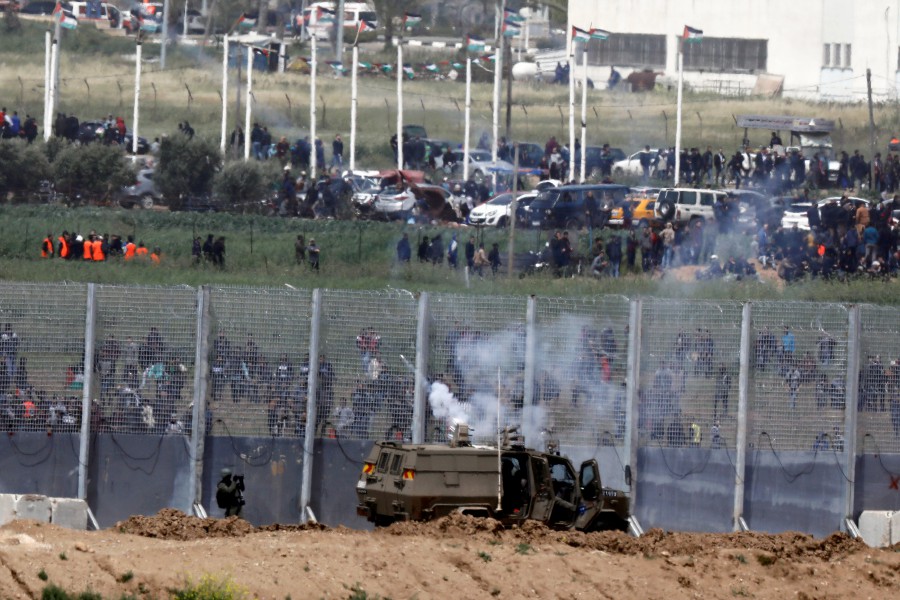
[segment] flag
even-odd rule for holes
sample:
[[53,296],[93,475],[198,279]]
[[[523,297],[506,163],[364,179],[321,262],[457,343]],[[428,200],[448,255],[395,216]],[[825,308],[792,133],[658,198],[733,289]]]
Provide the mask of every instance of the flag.
[[388,63],[386,64],[381,64],[380,69],[386,73],[390,73],[393,69],[393,65]]
[[588,42],[591,38],[591,32],[581,29],[577,27],[573,26],[572,29],[572,42]]
[[268,58],[270,51],[269,49],[261,48],[254,47],[253,50],[254,54]]
[[426,65],[425,69],[431,72],[435,72],[439,71],[439,67],[436,64],[433,63]]
[[373,63],[363,62],[359,62],[358,65],[360,68],[367,69],[371,69],[373,65],[371,64]]
[[343,65],[341,61],[328,61],[327,64],[336,72],[346,72],[347,70]]
[[324,7],[319,6],[317,14],[317,22],[325,24],[330,23],[334,23],[336,18],[335,11]]
[[238,20],[238,24],[240,27],[249,28],[256,26],[257,20],[257,15],[249,15],[244,12]]
[[359,24],[358,31],[360,33],[368,31],[375,31],[376,27],[374,23],[370,21],[365,20],[361,20]]
[[403,68],[403,72],[409,79],[413,79],[415,77],[415,73],[412,67],[410,66],[404,65]]
[[421,23],[422,19],[421,15],[414,13],[404,12],[404,18],[403,22],[404,24],[404,28],[409,28],[413,27],[418,24]]
[[55,7],[52,16],[59,21],[61,27],[68,29],[74,29],[77,27],[78,21],[76,17],[70,12],[62,8],[62,4],[58,2]]
[[484,51],[485,47],[485,40],[477,36],[469,35],[466,39],[466,46],[468,51],[473,52],[479,52]]
[[703,30],[693,28],[689,26],[685,25],[683,35],[683,40],[687,42],[701,42],[703,35]]
[[611,34],[607,31],[597,28],[590,28],[590,38],[600,40],[607,40]]
[[520,23],[525,21],[524,17],[523,17],[517,12],[508,8],[504,9],[504,20],[507,20]]
[[453,62],[451,65],[453,69],[457,70],[461,70],[462,69],[464,65],[460,63],[456,62]]
[[146,32],[151,33],[155,33],[159,31],[160,25],[157,21],[151,18],[147,18],[141,15],[142,16],[138,16],[138,21],[140,25],[140,30]]
[[517,22],[506,20],[503,24],[502,31],[503,35],[507,37],[513,37],[518,36],[521,32],[521,25]]

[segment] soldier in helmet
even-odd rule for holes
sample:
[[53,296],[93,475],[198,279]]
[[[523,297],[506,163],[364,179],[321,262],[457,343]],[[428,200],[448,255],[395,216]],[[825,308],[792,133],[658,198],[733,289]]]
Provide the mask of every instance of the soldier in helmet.
[[225,510],[225,516],[240,516],[245,502],[243,497],[244,485],[244,476],[232,475],[231,469],[225,468],[221,470],[221,479],[217,485],[216,494],[216,500],[219,507]]

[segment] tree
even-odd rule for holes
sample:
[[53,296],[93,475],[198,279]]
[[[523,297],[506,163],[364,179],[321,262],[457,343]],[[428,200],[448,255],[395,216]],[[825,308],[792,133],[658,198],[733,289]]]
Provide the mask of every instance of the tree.
[[40,145],[36,144],[29,145],[23,140],[7,139],[0,141],[0,199],[5,199],[9,193],[23,194],[37,189],[41,181],[49,178],[50,164]]
[[123,187],[133,182],[135,176],[131,164],[127,163],[121,147],[105,145],[98,142],[82,146],[70,145],[58,153],[52,167],[53,177],[56,183],[56,188],[73,200],[79,194],[87,202],[108,200]]
[[160,149],[160,158],[154,177],[159,190],[171,208],[180,209],[185,196],[205,196],[211,192],[213,177],[222,165],[222,158],[218,145],[207,139],[199,137],[189,138],[180,134],[162,138]]
[[397,18],[402,21],[404,12],[415,12],[422,5],[422,0],[374,0],[374,4],[380,21],[385,27],[385,49],[388,50],[393,47],[392,40],[394,32],[394,19]]
[[255,161],[243,162],[235,161],[227,163],[223,169],[216,174],[213,183],[213,187],[216,194],[225,204],[229,210],[236,209],[242,212],[254,212],[252,209],[258,206],[260,201],[265,195],[271,175],[261,162]]

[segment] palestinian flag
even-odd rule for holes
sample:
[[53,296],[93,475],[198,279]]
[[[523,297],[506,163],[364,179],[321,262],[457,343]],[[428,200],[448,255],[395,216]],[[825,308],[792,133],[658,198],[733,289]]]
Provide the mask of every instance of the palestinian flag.
[[327,63],[336,73],[340,73],[347,72],[341,61],[328,61]]
[[523,17],[517,12],[513,10],[506,8],[504,11],[504,20],[512,21],[515,22],[520,23],[525,21],[524,17]]
[[451,65],[453,69],[457,70],[461,70],[464,66],[463,64],[457,62],[453,62]]
[[137,18],[138,20],[140,30],[149,33],[154,33],[158,32],[160,28],[160,24],[155,19],[146,17],[139,14]]
[[683,40],[686,42],[701,42],[703,35],[703,30],[693,28],[689,26],[685,25],[683,35]]
[[572,42],[588,42],[591,38],[591,34],[589,31],[581,29],[577,27],[573,26],[572,29]]
[[425,66],[426,70],[427,70],[431,72],[438,72],[439,68],[436,64],[432,63]]
[[466,39],[466,47],[468,51],[473,52],[480,52],[484,51],[485,47],[485,40],[477,36],[469,35]]
[[403,68],[403,73],[410,79],[414,79],[415,75],[415,72],[411,66],[404,65]]
[[243,28],[250,28],[256,26],[258,16],[254,14],[255,15],[249,15],[244,12],[238,20],[238,25]]
[[405,28],[411,28],[417,25],[422,22],[422,18],[420,14],[414,13],[405,12],[403,22]]
[[335,11],[327,8],[322,7],[318,7],[317,12],[317,22],[325,24],[330,23],[334,23],[336,18]]
[[374,23],[370,21],[365,20],[361,20],[358,27],[358,32],[360,33],[368,31],[375,31],[376,27]]
[[270,51],[269,49],[253,47],[253,51],[255,55],[262,56],[268,58]]
[[590,28],[590,38],[598,40],[607,40],[611,34],[607,31],[597,28]]
[[72,30],[76,28],[78,24],[77,18],[70,12],[63,9],[61,3],[58,2],[55,7],[52,16],[59,22],[61,27],[63,28]]
[[388,63],[380,65],[380,69],[386,73],[390,73],[393,69],[393,65]]
[[359,62],[358,65],[360,68],[367,69],[371,69],[373,65],[371,64],[373,63],[363,62]]
[[513,37],[518,36],[521,32],[521,24],[515,21],[505,20],[502,28],[502,32],[505,37]]

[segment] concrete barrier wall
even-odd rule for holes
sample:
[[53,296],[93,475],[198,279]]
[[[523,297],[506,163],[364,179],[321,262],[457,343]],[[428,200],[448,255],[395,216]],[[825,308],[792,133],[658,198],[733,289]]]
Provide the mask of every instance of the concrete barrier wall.
[[317,440],[313,474],[312,497],[311,505],[318,520],[330,526],[342,525],[356,529],[369,529],[372,525],[365,519],[355,515],[357,499],[355,488],[362,471],[362,462],[371,449],[371,442],[351,441],[341,441],[329,439]]
[[77,482],[79,434],[56,433],[49,437],[45,432],[17,432],[11,436],[4,432],[0,440],[0,493],[19,494],[40,494],[56,497],[73,497],[77,495]]
[[56,498],[38,494],[0,494],[0,525],[19,519],[36,521],[44,523],[51,523],[67,528],[83,530],[87,528],[87,503],[83,500],[72,498]]
[[857,457],[855,478],[854,515],[855,520],[865,510],[881,510],[900,511],[900,455],[893,454],[881,454],[879,455],[865,455]]
[[797,531],[810,533],[817,536],[826,536],[841,529],[841,522],[844,517],[842,505],[847,479],[837,463],[833,452],[781,452],[776,455],[770,451],[748,452],[745,491],[745,518],[751,530],[770,532]]
[[724,449],[693,448],[683,449],[673,449],[654,447],[643,447],[638,449],[638,465],[635,473],[637,492],[637,506],[634,512],[644,530],[659,528],[670,530],[725,532],[732,531],[735,470]]
[[194,458],[189,455],[189,440],[182,435],[156,436],[117,434],[98,434],[92,436],[88,486],[88,501],[101,527],[111,527],[117,522],[135,514],[152,515],[162,508],[171,507],[187,512],[191,511],[190,461]]

